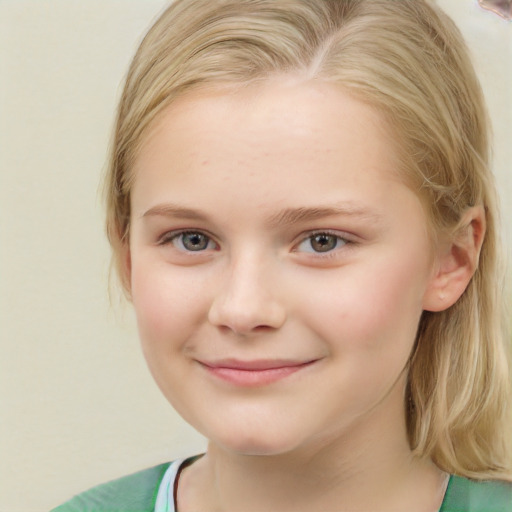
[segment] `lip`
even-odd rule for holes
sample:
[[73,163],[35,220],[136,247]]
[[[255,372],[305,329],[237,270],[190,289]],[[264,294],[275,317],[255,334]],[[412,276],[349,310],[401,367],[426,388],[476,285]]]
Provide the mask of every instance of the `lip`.
[[210,374],[219,379],[241,387],[255,387],[268,385],[286,378],[291,375],[304,370],[310,367],[318,361],[318,359],[303,361],[277,360],[258,360],[244,361],[232,359],[226,359],[212,362],[198,361],[199,364]]

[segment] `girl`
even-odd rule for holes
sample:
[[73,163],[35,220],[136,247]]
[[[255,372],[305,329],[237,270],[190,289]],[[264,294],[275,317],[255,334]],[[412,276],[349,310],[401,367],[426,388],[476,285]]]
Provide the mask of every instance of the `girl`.
[[175,0],[146,36],[131,65],[119,109],[107,183],[107,230],[119,276],[136,312],[143,351],[158,387],[182,416],[210,440],[206,454],[150,469],[86,492],[55,510],[63,511],[341,511],[495,512],[512,510],[509,378],[501,297],[496,198],[489,166],[487,121],[481,92],[460,35],[452,22],[427,0]]

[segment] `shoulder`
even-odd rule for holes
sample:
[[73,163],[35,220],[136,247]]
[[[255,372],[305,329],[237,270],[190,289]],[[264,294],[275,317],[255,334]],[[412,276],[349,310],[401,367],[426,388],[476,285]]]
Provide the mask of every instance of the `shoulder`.
[[170,463],[165,463],[142,471],[102,484],[76,496],[69,501],[51,511],[52,512],[153,512],[156,496],[160,482]]
[[457,476],[451,476],[444,501],[440,512],[512,512],[512,483],[501,481],[476,481]]

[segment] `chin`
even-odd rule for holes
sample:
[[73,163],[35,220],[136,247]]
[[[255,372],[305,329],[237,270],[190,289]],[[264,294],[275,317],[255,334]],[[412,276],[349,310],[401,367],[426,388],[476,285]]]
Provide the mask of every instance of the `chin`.
[[253,456],[277,456],[292,452],[296,449],[299,443],[294,443],[290,435],[273,435],[267,432],[260,432],[253,434],[246,433],[242,436],[239,432],[227,436],[223,439],[209,437],[212,441],[227,450],[240,455]]

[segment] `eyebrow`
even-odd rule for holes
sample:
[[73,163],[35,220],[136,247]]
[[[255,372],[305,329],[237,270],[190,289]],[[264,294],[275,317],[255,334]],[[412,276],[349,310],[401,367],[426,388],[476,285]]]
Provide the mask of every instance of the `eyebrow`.
[[157,205],[151,208],[141,215],[141,218],[155,216],[162,216],[186,219],[189,220],[195,220],[204,221],[208,220],[208,216],[198,210],[193,209],[171,204],[164,204],[160,205]]
[[379,221],[382,217],[377,212],[363,207],[357,206],[351,203],[346,204],[326,207],[310,207],[288,208],[271,216],[268,220],[268,225],[272,227],[281,226],[289,226],[300,222],[311,221],[328,217],[337,216],[354,217],[375,222]]
[[[283,226],[289,226],[301,222],[312,221],[327,217],[338,216],[343,216],[378,222],[383,217],[375,211],[352,203],[342,203],[344,204],[322,207],[309,207],[287,208],[270,216],[266,221],[267,225],[272,228]],[[156,216],[162,216],[188,220],[194,220],[206,222],[209,220],[209,215],[198,210],[173,204],[163,204],[154,206],[142,214],[141,218]]]

